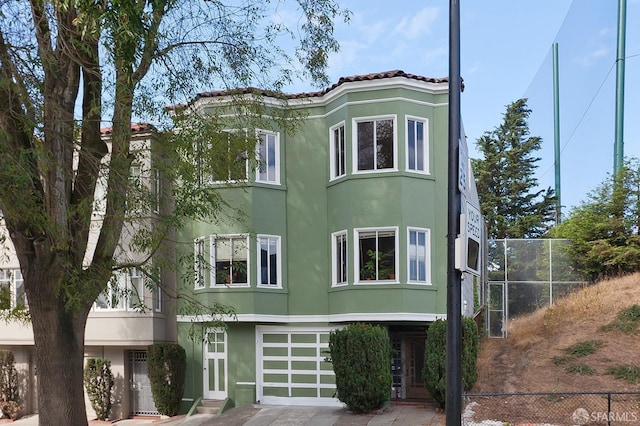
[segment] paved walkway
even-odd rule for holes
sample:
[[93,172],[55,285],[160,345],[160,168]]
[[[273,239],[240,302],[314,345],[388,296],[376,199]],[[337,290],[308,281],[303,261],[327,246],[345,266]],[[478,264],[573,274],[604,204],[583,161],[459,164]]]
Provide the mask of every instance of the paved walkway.
[[[440,426],[445,425],[445,417],[442,411],[437,412],[433,407],[417,405],[401,405],[393,406],[374,414],[359,415],[351,413],[344,408],[314,407],[270,406],[253,405],[245,407],[233,408],[218,416],[203,414],[197,414],[189,417],[179,416],[167,419],[128,419],[115,422],[114,426],[256,426]],[[38,415],[25,416],[13,423],[18,426],[38,426]],[[104,425],[106,422],[89,422],[90,426]]]

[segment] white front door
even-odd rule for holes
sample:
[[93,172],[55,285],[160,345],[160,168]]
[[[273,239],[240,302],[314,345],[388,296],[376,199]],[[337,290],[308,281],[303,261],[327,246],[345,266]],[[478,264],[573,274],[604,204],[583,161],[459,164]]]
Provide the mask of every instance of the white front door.
[[225,399],[227,396],[227,361],[226,357],[227,351],[227,336],[226,331],[222,329],[213,328],[207,330],[203,344],[204,353],[203,362],[203,399]]

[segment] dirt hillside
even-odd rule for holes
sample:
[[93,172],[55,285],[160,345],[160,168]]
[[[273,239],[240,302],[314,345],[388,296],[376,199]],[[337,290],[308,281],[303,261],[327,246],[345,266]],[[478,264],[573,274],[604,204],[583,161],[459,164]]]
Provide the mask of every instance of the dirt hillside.
[[[561,392],[584,391],[640,391],[640,306],[636,312],[632,306],[640,303],[640,273],[621,278],[604,281],[577,292],[558,302],[553,307],[541,309],[527,316],[517,318],[509,324],[509,337],[505,339],[483,339],[479,357],[479,378],[472,392]],[[611,373],[611,369],[626,366],[624,378],[617,378]],[[621,312],[632,318],[621,326],[618,318]],[[609,324],[609,330],[602,329]]]

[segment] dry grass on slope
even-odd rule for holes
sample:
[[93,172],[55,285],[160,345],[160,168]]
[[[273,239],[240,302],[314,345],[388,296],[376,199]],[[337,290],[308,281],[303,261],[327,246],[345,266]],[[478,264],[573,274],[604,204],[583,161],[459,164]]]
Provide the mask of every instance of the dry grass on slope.
[[[509,324],[509,339],[485,339],[482,343],[478,362],[479,378],[473,392],[559,392],[582,391],[640,391],[640,384],[618,379],[606,372],[612,367],[622,365],[635,365],[640,367],[640,333],[626,333],[619,330],[603,331],[602,327],[614,321],[619,312],[636,304],[640,305],[640,274],[634,274],[622,278],[603,281],[573,294],[558,302],[552,307],[540,309],[527,316],[519,317]],[[593,353],[572,356],[568,351],[586,346],[592,345]]]

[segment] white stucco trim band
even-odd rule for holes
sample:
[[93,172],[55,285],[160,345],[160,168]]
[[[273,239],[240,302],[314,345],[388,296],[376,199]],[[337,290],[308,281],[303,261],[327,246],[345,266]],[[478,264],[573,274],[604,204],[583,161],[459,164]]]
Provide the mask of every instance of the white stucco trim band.
[[[336,323],[360,321],[372,321],[376,322],[383,321],[427,322],[432,322],[438,319],[446,319],[446,314],[422,313],[385,313],[376,312],[372,313],[355,313],[323,315],[280,315],[258,314],[238,314],[235,316],[223,316],[222,319],[226,322],[247,322],[258,323],[262,322],[277,323]],[[177,317],[177,322],[210,322],[217,319],[210,315],[181,315]]]

